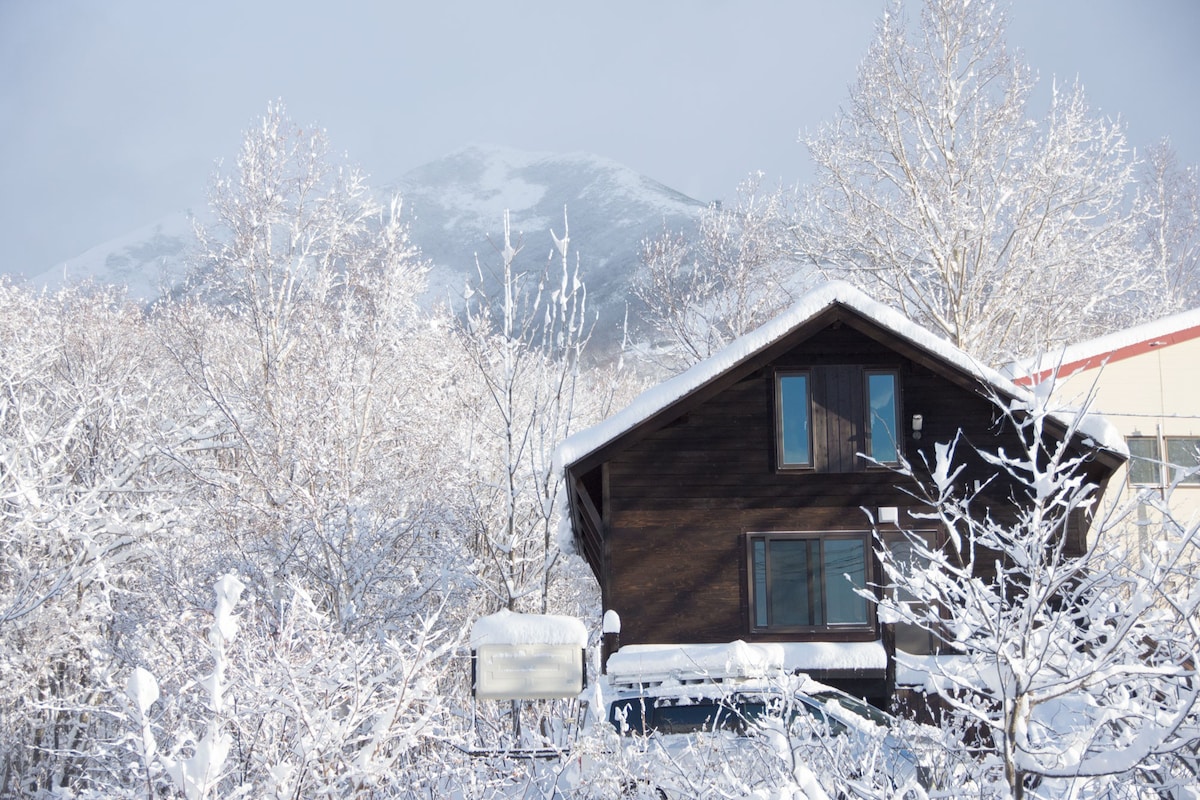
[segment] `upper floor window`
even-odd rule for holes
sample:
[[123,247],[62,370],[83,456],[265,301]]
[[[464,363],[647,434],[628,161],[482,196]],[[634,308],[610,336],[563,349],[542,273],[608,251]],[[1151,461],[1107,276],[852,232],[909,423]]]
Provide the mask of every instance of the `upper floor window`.
[[776,375],[776,404],[778,411],[777,439],[778,463],[783,467],[811,466],[812,462],[811,448],[809,375],[805,372],[782,372]]
[[749,536],[750,591],[752,628],[758,631],[799,631],[871,629],[873,625],[867,600],[855,592],[866,586],[869,548],[866,533],[781,534],[753,534]]
[[866,453],[878,462],[888,464],[898,463],[899,417],[897,398],[897,388],[898,382],[896,373],[889,371],[867,371],[866,378],[867,410],[868,414],[867,427],[868,435]]
[[776,465],[780,470],[811,469],[821,472],[854,472],[865,468],[864,456],[884,465],[899,463],[902,450],[900,379],[897,370],[865,369],[858,365],[822,365],[803,370],[780,369],[774,376],[775,432]]

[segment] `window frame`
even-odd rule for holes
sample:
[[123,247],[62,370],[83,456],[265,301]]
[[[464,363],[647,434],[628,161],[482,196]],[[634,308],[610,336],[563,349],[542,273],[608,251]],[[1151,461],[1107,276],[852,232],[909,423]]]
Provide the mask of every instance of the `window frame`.
[[[1126,444],[1130,451],[1130,458],[1126,472],[1127,483],[1134,488],[1159,487],[1163,486],[1163,462],[1161,450],[1161,444],[1157,436],[1149,435],[1133,434],[1125,437]],[[1154,471],[1155,477],[1149,481],[1143,481],[1135,480],[1134,469],[1135,460],[1147,463],[1150,469]],[[1134,455],[1132,444],[1133,441],[1148,442],[1153,445],[1153,454],[1149,456]]]
[[[1177,454],[1173,452],[1172,444],[1186,443],[1185,452],[1191,457],[1196,458],[1195,453],[1200,447],[1200,436],[1163,436],[1165,455],[1164,463],[1170,471],[1163,477],[1165,481],[1174,482],[1177,468],[1185,467],[1178,459]],[[1197,472],[1179,481],[1177,485],[1181,487],[1195,487],[1200,486],[1200,472]],[[1188,464],[1185,468],[1189,468],[1195,464]],[[1196,463],[1200,463],[1199,458]]]
[[[914,551],[914,537],[921,539],[924,545],[934,551],[938,550],[938,542],[943,539],[935,529],[913,529],[902,533],[894,532],[881,534],[880,543],[889,553],[895,565],[901,569],[906,577],[911,577],[913,568],[927,568],[930,562]],[[892,640],[897,651],[913,655],[932,655],[940,652],[940,640],[935,633],[922,626],[901,620],[889,624],[893,635]],[[901,584],[884,588],[884,595],[904,604],[923,614],[929,611],[930,605],[908,590]]]
[[[756,531],[745,534],[748,625],[751,634],[776,634],[843,635],[849,638],[868,634],[874,637],[877,628],[874,604],[861,597],[866,616],[862,622],[840,623],[828,623],[828,577],[825,573],[825,543],[831,541],[855,541],[860,543],[863,556],[863,582],[861,588],[868,588],[874,581],[874,553],[871,547],[872,533],[862,530],[840,531]],[[817,542],[819,546],[819,557],[807,565],[806,583],[811,609],[815,590],[820,592],[820,605],[825,622],[813,625],[773,624],[770,618],[772,586],[770,563],[770,545],[771,541],[794,541]],[[759,625],[757,567],[754,550],[760,541],[763,547],[763,566],[766,582],[763,593],[767,617],[765,625]]]
[[[867,467],[890,467],[899,465],[903,452],[904,433],[901,383],[899,370],[891,368],[863,368],[863,433],[864,455],[868,458]],[[889,376],[892,380],[894,419],[893,441],[895,458],[890,460],[878,458],[874,452],[873,424],[875,415],[871,406],[871,396],[870,385],[872,376]]]
[[[813,470],[815,465],[813,430],[814,426],[813,391],[813,377],[810,369],[776,369],[773,376],[773,413],[776,467],[782,471]],[[802,462],[790,462],[786,460],[785,451],[783,387],[783,379],[802,376],[805,380],[804,393],[805,391],[804,405],[806,416],[805,434],[806,438],[806,452],[807,460]]]

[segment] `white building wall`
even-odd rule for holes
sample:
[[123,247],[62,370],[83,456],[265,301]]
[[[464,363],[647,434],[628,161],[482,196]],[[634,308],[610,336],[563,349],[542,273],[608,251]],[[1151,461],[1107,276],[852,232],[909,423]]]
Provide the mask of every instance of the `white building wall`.
[[[1145,436],[1158,438],[1160,452],[1166,461],[1165,441],[1173,437],[1200,438],[1200,337],[1179,342],[1146,347],[1144,351],[1059,379],[1054,395],[1062,402],[1077,405],[1092,393],[1090,410],[1105,416],[1125,437]],[[1105,499],[1106,503],[1135,503],[1140,492],[1151,491],[1169,500],[1171,512],[1177,521],[1192,525],[1200,520],[1200,483],[1182,483],[1168,494],[1165,480],[1156,487],[1131,486],[1127,468],[1123,468],[1111,481]]]

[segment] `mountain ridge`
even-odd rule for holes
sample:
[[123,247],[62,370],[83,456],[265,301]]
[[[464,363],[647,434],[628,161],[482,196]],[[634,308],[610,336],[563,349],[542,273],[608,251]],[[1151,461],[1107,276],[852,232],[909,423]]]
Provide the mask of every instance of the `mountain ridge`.
[[[547,266],[543,254],[553,253],[551,230],[562,236],[565,212],[571,241],[571,267],[577,263],[593,309],[598,313],[595,342],[604,349],[619,342],[627,311],[635,328],[640,326],[640,309],[630,292],[640,266],[639,253],[642,240],[657,235],[665,226],[677,230],[692,230],[706,205],[613,160],[583,152],[561,153],[531,152],[497,145],[470,144],[413,169],[376,190],[382,195],[400,194],[412,239],[432,265],[426,299],[460,307],[464,294],[501,261],[498,252],[506,211],[515,237],[524,246],[516,265],[526,273]],[[90,249],[27,279],[32,286],[53,290],[67,284],[90,280],[96,284],[124,286],[130,298],[149,302],[181,284],[193,240],[191,212],[172,212],[156,221]]]
[[665,225],[673,229],[692,229],[705,205],[614,161],[583,153],[536,153],[489,145],[470,145],[413,170],[389,187],[398,191],[409,209],[412,239],[433,264],[429,290],[454,304],[465,288],[479,281],[479,271],[499,266],[504,212],[509,214],[512,232],[523,248],[516,265],[526,271],[544,267],[553,250],[551,231],[563,235],[565,212],[571,243],[592,307],[598,311],[595,343],[604,348],[620,343],[627,308],[637,328],[641,310],[630,292],[640,266],[640,242],[659,233]]

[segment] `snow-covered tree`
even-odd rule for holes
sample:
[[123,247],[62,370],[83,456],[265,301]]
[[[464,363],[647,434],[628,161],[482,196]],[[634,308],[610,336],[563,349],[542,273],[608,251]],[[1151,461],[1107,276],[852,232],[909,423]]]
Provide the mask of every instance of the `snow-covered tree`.
[[333,162],[322,134],[294,126],[277,104],[246,136],[235,174],[218,176],[211,191],[216,224],[199,232],[203,248],[195,270],[193,298],[169,310],[174,324],[167,342],[203,416],[194,423],[208,440],[180,456],[211,489],[212,509],[233,546],[248,557],[268,584],[300,574],[314,597],[348,629],[367,624],[389,624],[416,611],[411,604],[441,578],[442,565],[430,537],[448,521],[440,518],[441,429],[433,424],[451,372],[443,360],[449,326],[419,317],[414,298],[424,282],[425,264],[408,240],[398,199],[385,207],[376,201],[358,172]]
[[648,354],[654,361],[674,371],[703,360],[734,339],[762,325],[790,304],[795,290],[803,287],[803,280],[789,260],[790,238],[788,231],[794,210],[791,195],[783,189],[765,191],[760,174],[749,177],[738,189],[736,203],[731,207],[714,204],[703,212],[694,240],[682,231],[665,230],[658,236],[641,242],[642,272],[633,292],[642,302],[657,338]]
[[[900,470],[921,487],[914,495],[930,509],[913,517],[936,522],[946,535],[943,546],[920,533],[905,531],[908,552],[881,545],[878,551],[885,575],[880,620],[918,625],[940,643],[941,657],[917,665],[930,671],[926,687],[964,730],[972,731],[983,756],[984,775],[999,796],[1024,797],[1033,785],[1068,796],[1134,796],[1141,790],[1186,797],[1196,786],[1200,741],[1200,593],[1195,592],[1200,535],[1194,522],[1163,537],[1145,557],[1122,551],[1119,515],[1098,513],[1097,487],[1084,479],[1087,455],[1050,432],[1049,388],[1043,387],[1033,399],[1003,406],[1004,419],[1022,433],[1020,450],[976,454],[1020,489],[1004,503],[1018,510],[1015,523],[991,515],[984,487],[963,488],[963,441],[937,443],[932,463]],[[1070,556],[1068,525],[1081,514],[1097,516],[1083,555]],[[1068,436],[1079,433],[1083,417],[1057,415],[1057,421],[1068,420]]]
[[[130,673],[125,686],[128,702],[116,702],[117,716],[134,734],[126,739],[148,786],[161,793],[172,787],[188,799],[246,794],[274,798],[365,795],[414,796],[431,780],[422,762],[422,751],[440,727],[447,705],[438,698],[436,677],[446,670],[446,655],[458,644],[456,638],[446,636],[436,615],[416,621],[410,636],[380,634],[356,639],[345,636],[338,621],[320,609],[300,586],[288,586],[276,608],[260,602],[240,602],[246,585],[231,573],[216,580],[214,605],[196,661],[159,665],[160,676],[139,666]],[[107,788],[112,793],[120,784],[114,780]]]
[[[557,541],[562,501],[561,476],[552,463],[552,450],[584,419],[602,416],[613,386],[594,391],[586,378],[583,359],[594,321],[587,308],[586,291],[576,265],[572,267],[568,224],[565,212],[562,237],[552,232],[555,248],[546,264],[526,273],[516,260],[521,247],[513,238],[507,213],[498,252],[500,259],[498,281],[487,282],[481,264],[479,288],[474,289],[458,335],[466,365],[457,387],[471,424],[467,430],[472,449],[470,491],[472,538],[479,556],[481,577],[493,596],[487,614],[499,607],[542,614],[551,611],[553,587],[561,556]],[[500,297],[489,297],[484,286],[497,284]]]
[[[176,765],[163,773],[184,781],[191,752],[228,734],[235,742],[210,788],[221,794],[249,791],[285,796],[383,791],[423,747],[445,710],[436,693],[464,624],[458,606],[475,582],[458,514],[462,455],[452,429],[454,350],[450,321],[416,307],[426,265],[408,239],[398,200],[379,204],[358,173],[330,158],[322,135],[293,125],[276,105],[247,136],[234,174],[218,176],[213,187],[214,226],[199,230],[202,247],[188,296],[162,308],[161,338],[188,400],[173,422],[188,435],[170,454],[191,482],[186,513],[187,549],[162,562],[165,646],[147,640],[139,652],[161,689],[160,748]],[[209,586],[234,569],[243,585],[241,633],[224,652],[224,695],[233,699],[218,719],[205,693],[192,690],[200,666],[216,652],[187,637],[187,619],[206,606]]]
[[216,222],[195,227],[201,245],[191,281],[196,294],[217,302],[247,325],[261,361],[262,380],[269,382],[302,338],[302,326],[327,312],[361,312],[397,318],[411,312],[415,295],[424,287],[426,267],[409,241],[398,196],[385,205],[376,199],[360,170],[333,157],[325,131],[293,124],[281,102],[275,102],[245,135],[233,172],[218,172],[211,186],[209,204]]
[[1145,283],[1135,242],[1136,221],[1129,207],[1134,164],[1121,126],[1091,114],[1080,86],[1053,85],[1048,113],[1039,120],[1033,111],[1035,75],[1005,47],[1005,15],[994,1],[925,0],[918,25],[910,26],[900,3],[887,8],[845,107],[833,122],[805,140],[818,174],[795,232],[801,255],[830,274],[847,279],[989,364],[1112,330],[1134,312],[1124,307],[1123,296]]
[[[588,601],[578,566],[560,559],[554,542],[561,498],[549,454],[583,409],[601,405],[614,388],[606,372],[596,393],[576,386],[589,372],[579,358],[586,335],[582,288],[569,264],[565,229],[558,251],[562,268],[527,307],[515,292],[506,313],[464,324],[416,305],[426,266],[408,240],[399,202],[379,203],[358,173],[330,156],[322,133],[294,126],[278,104],[248,133],[236,169],[213,183],[214,224],[199,230],[200,248],[188,293],[148,310],[125,304],[118,294],[81,289],[40,297],[0,279],[0,677],[0,794],[7,796],[428,796],[452,786],[506,786],[507,773],[445,752],[462,741],[467,694],[461,634],[475,614],[509,602],[536,610]],[[510,511],[522,558],[506,561],[505,521]]]
[[1149,260],[1152,278],[1150,293],[1158,313],[1163,314],[1200,307],[1200,172],[1195,165],[1185,167],[1179,164],[1176,154],[1169,141],[1165,140],[1149,150],[1141,168],[1142,240]]
[[86,755],[112,734],[106,717],[96,711],[105,696],[103,676],[120,667],[120,654],[134,624],[125,611],[144,607],[144,574],[178,518],[179,486],[164,450],[173,443],[166,420],[177,406],[149,326],[142,312],[115,293],[80,288],[39,296],[0,281],[0,465],[0,795],[29,796],[89,780],[102,758]]

